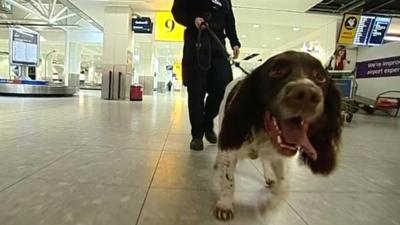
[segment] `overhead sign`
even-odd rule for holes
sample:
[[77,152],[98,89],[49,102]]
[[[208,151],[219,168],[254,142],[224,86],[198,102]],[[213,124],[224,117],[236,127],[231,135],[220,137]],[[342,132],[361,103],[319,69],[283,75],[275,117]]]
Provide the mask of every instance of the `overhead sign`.
[[381,45],[388,30],[391,22],[391,18],[389,17],[376,17],[376,19],[373,27],[372,28],[370,36],[368,43],[368,45]]
[[132,30],[136,33],[140,33],[151,34],[153,29],[153,24],[150,18],[146,17],[140,17],[138,18],[133,18],[132,21]]
[[368,39],[370,35],[371,29],[374,23],[375,17],[373,16],[368,16],[362,15],[360,18],[359,25],[358,23],[356,34],[354,38],[353,44],[358,45],[367,45]]
[[383,41],[387,31],[389,28],[391,21],[391,17],[383,17],[371,15],[357,15],[345,14],[342,24],[339,38],[338,42],[341,44],[368,45],[374,46],[381,45]]
[[15,65],[37,65],[39,61],[39,53],[40,37],[39,33],[25,29],[10,29],[10,51],[11,55],[10,60],[10,64]]
[[361,16],[357,15],[346,14],[343,19],[342,25],[338,42],[341,44],[353,44],[353,41],[355,37],[360,18],[360,17]]
[[156,12],[156,19],[155,40],[158,41],[168,41],[181,42],[183,41],[184,29],[186,29],[175,21],[171,12],[165,11],[158,11],[160,12]]

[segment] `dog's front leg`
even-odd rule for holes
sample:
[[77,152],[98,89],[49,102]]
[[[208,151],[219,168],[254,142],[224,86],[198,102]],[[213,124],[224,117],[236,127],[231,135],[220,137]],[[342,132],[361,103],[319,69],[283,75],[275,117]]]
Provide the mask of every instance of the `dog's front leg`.
[[233,209],[233,198],[235,187],[234,178],[237,162],[237,156],[236,151],[227,150],[229,151],[218,151],[219,157],[219,164],[218,166],[219,174],[220,194],[219,199],[216,204],[215,213],[217,219],[222,220],[229,220],[233,219],[234,214]]
[[263,168],[264,175],[266,186],[267,184],[267,188],[272,188],[275,183],[275,175],[273,171],[271,171],[270,165],[270,161],[263,157],[261,160]]
[[278,159],[273,161],[272,161],[271,165],[276,177],[276,184],[273,188],[272,191],[275,193],[279,192],[286,191],[287,187],[287,176],[286,172],[285,163],[284,159]]
[[271,192],[273,193],[272,197],[268,199],[267,203],[264,208],[264,210],[273,210],[275,209],[286,199],[288,192],[287,170],[285,160],[283,159],[276,159],[271,161],[271,165],[272,169],[275,174],[275,181],[271,188]]

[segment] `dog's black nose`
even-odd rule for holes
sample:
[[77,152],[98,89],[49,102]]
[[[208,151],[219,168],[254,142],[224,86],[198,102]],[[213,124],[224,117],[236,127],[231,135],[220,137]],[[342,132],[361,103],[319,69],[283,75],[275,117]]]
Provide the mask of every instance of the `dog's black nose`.
[[321,102],[321,96],[320,94],[314,86],[309,84],[295,84],[287,93],[286,98],[288,102],[293,104],[306,106],[307,105],[316,105]]

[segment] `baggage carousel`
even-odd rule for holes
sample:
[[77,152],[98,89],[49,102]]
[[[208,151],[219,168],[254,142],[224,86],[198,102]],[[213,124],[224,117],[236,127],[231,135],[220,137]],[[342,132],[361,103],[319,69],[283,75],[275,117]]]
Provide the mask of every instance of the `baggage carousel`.
[[47,85],[24,84],[4,83],[0,83],[0,95],[6,96],[10,96],[33,97],[67,97],[75,95],[79,90],[77,87],[71,87],[59,85],[45,84]]

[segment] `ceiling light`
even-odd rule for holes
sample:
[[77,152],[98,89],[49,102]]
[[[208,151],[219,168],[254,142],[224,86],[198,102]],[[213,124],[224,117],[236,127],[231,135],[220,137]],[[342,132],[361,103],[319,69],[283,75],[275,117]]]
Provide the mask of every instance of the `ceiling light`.
[[276,37],[275,40],[281,40],[281,38],[280,37]]
[[258,24],[253,24],[253,28],[259,28],[261,26]]
[[297,27],[295,27],[294,26],[293,31],[299,31],[301,29]]
[[243,38],[246,38],[248,36],[244,34],[240,36]]

